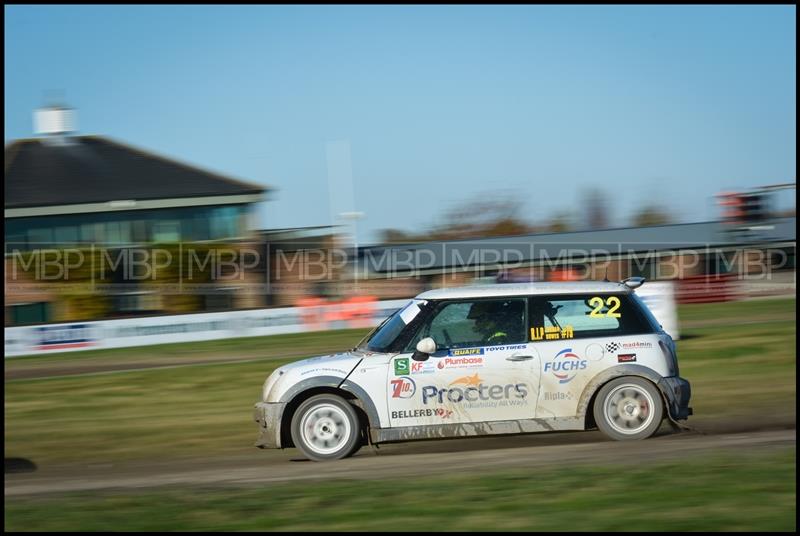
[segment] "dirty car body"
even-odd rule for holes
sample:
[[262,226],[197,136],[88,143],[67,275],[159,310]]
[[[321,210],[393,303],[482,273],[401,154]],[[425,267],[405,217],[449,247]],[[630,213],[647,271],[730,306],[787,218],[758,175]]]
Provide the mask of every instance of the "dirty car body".
[[351,455],[362,444],[426,439],[573,430],[599,429],[613,439],[643,439],[653,434],[665,418],[674,422],[691,416],[689,383],[679,376],[675,344],[633,290],[644,281],[621,282],[535,283],[466,287],[429,291],[416,297],[382,323],[349,352],[302,360],[276,369],[265,381],[261,401],[255,405],[255,419],[260,430],[256,445],[262,448],[298,447],[309,459],[335,459]]

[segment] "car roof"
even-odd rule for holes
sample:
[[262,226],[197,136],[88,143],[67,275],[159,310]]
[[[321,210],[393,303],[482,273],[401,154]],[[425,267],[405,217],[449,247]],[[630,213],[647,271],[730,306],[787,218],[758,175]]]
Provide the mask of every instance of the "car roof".
[[420,294],[415,298],[426,300],[495,297],[560,294],[609,293],[630,293],[631,289],[622,283],[598,281],[583,281],[581,282],[544,282],[501,284],[468,286],[434,289]]

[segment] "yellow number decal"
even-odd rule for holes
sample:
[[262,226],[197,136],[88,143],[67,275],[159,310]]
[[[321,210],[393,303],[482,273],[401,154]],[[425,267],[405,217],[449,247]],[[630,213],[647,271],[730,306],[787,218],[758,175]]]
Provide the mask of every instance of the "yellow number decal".
[[589,316],[592,317],[602,317],[603,315],[601,311],[604,305],[603,300],[599,297],[594,297],[589,300],[589,305],[595,308],[591,312]]
[[[611,317],[620,318],[622,314],[616,312],[621,304],[619,298],[612,296],[605,301],[600,297],[592,297],[588,302],[590,306],[595,307],[588,316],[597,318],[604,317]],[[609,307],[607,312],[605,314],[601,311],[604,305]]]
[[[611,307],[607,310],[606,316],[618,318],[621,317],[621,313],[614,312],[620,307],[620,301],[616,296],[612,296],[607,299],[606,303]],[[611,306],[613,303],[613,308]]]

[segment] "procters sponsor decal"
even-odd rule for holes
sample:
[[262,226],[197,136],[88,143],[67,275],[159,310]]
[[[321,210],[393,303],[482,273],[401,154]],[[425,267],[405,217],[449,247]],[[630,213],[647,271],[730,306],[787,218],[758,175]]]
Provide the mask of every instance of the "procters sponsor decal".
[[556,355],[553,360],[544,364],[544,372],[550,372],[558,379],[560,384],[564,384],[570,382],[576,376],[579,371],[587,368],[588,362],[572,352],[572,348],[565,348]]
[[444,404],[455,403],[462,404],[466,407],[476,407],[519,404],[527,404],[526,398],[530,392],[527,383],[491,384],[484,383],[477,372],[476,374],[459,378],[450,383],[448,387],[442,387],[427,385],[421,388],[423,404]]
[[401,398],[405,399],[412,398],[416,392],[416,384],[410,377],[404,376],[390,381],[391,387],[391,394],[392,398]]

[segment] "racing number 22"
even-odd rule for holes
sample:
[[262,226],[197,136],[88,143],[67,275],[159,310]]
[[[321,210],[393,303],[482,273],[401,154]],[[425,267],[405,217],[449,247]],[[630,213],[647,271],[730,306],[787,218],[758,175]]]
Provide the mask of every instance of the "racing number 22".
[[[620,306],[620,301],[618,297],[614,296],[608,297],[604,303],[603,298],[595,296],[589,300],[589,305],[595,308],[590,312],[589,316],[595,318],[604,316],[617,318],[621,317],[621,313],[617,313],[616,311]],[[608,307],[607,313],[603,314],[602,311],[604,305]]]

